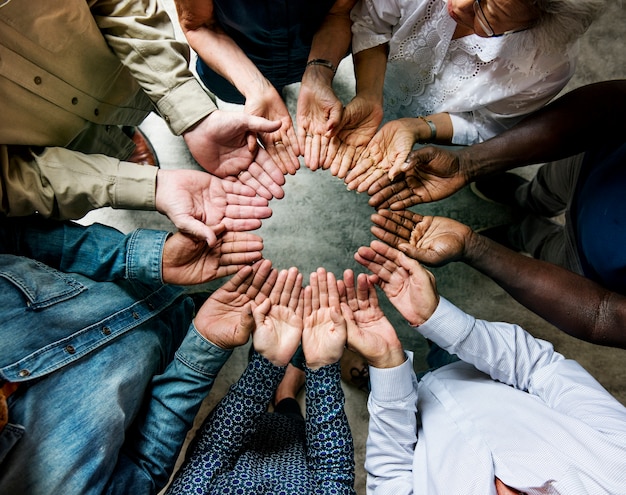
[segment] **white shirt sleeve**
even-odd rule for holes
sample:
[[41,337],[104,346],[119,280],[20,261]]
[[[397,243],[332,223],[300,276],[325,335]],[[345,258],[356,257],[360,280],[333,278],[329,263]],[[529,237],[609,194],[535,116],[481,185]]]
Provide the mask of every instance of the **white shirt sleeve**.
[[413,493],[413,471],[412,466],[415,446],[417,442],[417,382],[412,363],[412,353],[406,353],[410,357],[401,365],[395,368],[385,369],[370,368],[370,377],[371,391],[368,401],[368,409],[370,414],[368,438],[366,448],[367,493],[398,495]]

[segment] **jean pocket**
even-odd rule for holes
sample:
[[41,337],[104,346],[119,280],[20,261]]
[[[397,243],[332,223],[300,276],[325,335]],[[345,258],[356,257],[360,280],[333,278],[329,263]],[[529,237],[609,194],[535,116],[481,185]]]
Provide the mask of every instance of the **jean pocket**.
[[23,426],[9,423],[0,431],[0,464],[2,463],[7,455],[22,437],[24,434],[25,430]]

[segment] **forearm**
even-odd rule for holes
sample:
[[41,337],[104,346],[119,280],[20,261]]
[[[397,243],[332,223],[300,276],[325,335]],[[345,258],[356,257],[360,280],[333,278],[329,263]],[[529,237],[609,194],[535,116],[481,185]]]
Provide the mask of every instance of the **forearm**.
[[353,55],[356,81],[356,94],[361,97],[373,101],[377,104],[382,105],[383,99],[383,92],[388,50],[388,44],[383,44],[367,49]]
[[491,278],[520,303],[563,331],[577,338],[602,345],[626,348],[626,334],[623,330],[626,325],[626,297],[607,290],[592,281],[558,266],[516,253],[480,235],[471,234],[466,245],[463,261]]
[[[356,3],[356,0],[337,0],[325,18],[322,24],[314,36],[312,42],[311,48],[308,59],[322,59],[330,61],[336,68],[341,61],[348,53],[350,48],[351,34],[351,21],[349,16],[351,7]],[[307,71],[314,69],[315,66],[307,68]]]
[[86,227],[72,222],[55,222],[44,219],[39,216],[5,219],[1,225],[0,250],[5,253],[27,256],[66,273],[79,273],[97,281],[111,281],[127,279],[154,286],[162,284],[161,269],[161,259],[163,246],[168,235],[168,232],[139,229],[126,235],[111,227],[99,224],[90,225]]
[[307,455],[309,466],[318,486],[327,488],[332,487],[339,493],[349,494],[354,493],[354,456],[352,436],[345,411],[345,399],[341,385],[339,364],[335,363],[315,370],[306,369],[306,415]]
[[200,121],[216,109],[213,99],[205,91],[189,69],[189,47],[183,42],[177,40],[169,17],[157,0],[122,0],[113,2],[100,0],[91,4],[91,11],[109,46],[131,73],[154,103],[174,133],[179,135]]
[[529,116],[512,128],[489,140],[461,151],[467,163],[471,181],[480,176],[491,174],[526,165],[551,161],[577,154],[588,148],[590,143],[605,142],[622,138],[626,129],[626,124],[621,117],[626,106],[626,80],[604,82],[582,87],[568,93]]
[[201,336],[192,325],[173,360],[163,374],[153,379],[148,403],[144,413],[138,420],[134,435],[128,438],[111,479],[110,493],[127,493],[128,487],[145,488],[140,493],[155,493],[167,483],[182,445],[203,400],[209,393],[217,375],[231,353],[212,344]]
[[8,216],[26,216],[37,212],[43,216],[58,219],[76,219],[82,217],[91,210],[107,206],[117,208],[155,210],[156,175],[158,169],[120,161],[103,155],[88,155],[61,148],[47,148],[37,155],[24,147],[20,147],[20,152],[13,153],[13,147],[2,146],[0,159],[1,165],[1,211]]

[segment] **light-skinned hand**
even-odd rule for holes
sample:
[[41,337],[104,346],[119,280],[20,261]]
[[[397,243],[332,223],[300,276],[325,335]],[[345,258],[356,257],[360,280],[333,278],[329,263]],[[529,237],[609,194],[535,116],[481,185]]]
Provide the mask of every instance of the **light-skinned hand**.
[[199,309],[194,320],[195,326],[199,333],[214,344],[225,349],[230,349],[247,343],[251,332],[254,327],[253,312],[256,307],[268,298],[277,277],[277,272],[272,267],[271,261],[263,260],[252,266],[246,266],[242,268],[229,280],[212,294]]
[[256,325],[253,335],[253,343],[255,350],[266,358],[276,366],[286,366],[293,356],[301,341],[303,328],[303,300],[301,296],[302,286],[302,276],[294,266],[288,270],[279,271],[275,284],[270,293],[269,297],[254,310],[253,314]]
[[343,354],[347,337],[347,330],[345,321],[341,313],[339,293],[335,276],[331,273],[322,268],[318,268],[316,272],[311,273],[309,286],[305,287],[304,294],[304,326],[302,338],[302,345],[307,367],[314,370],[338,361]]
[[438,306],[439,299],[434,276],[416,261],[410,258],[400,251],[380,241],[372,241],[369,247],[360,247],[355,255],[355,260],[372,272],[371,282],[379,285],[394,306],[412,326],[418,326],[428,320]]
[[359,274],[357,279],[352,270],[345,270],[342,280],[338,281],[342,302],[342,313],[347,323],[348,338],[347,342],[350,349],[364,357],[369,365],[379,368],[388,368],[397,366],[403,363],[405,358],[402,346],[393,327],[380,308],[375,287],[366,274]]
[[156,199],[156,209],[167,216],[180,231],[207,242],[210,247],[217,243],[217,236],[225,230],[240,231],[259,229],[262,219],[272,215],[266,199],[257,197],[253,189],[238,183],[222,180],[208,173],[194,170],[159,170],[157,174]]

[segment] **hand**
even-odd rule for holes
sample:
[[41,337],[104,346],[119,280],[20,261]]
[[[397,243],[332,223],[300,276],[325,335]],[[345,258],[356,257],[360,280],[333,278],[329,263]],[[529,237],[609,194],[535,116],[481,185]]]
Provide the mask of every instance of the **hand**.
[[310,275],[310,285],[305,288],[304,295],[304,328],[302,338],[302,344],[307,367],[314,370],[339,361],[343,353],[347,337],[347,330],[345,320],[341,314],[339,294],[335,277],[322,268],[318,268],[318,270]]
[[182,135],[192,155],[201,167],[220,178],[237,175],[248,168],[256,156],[258,146],[256,138],[257,133],[277,131],[281,125],[281,121],[271,121],[241,112],[227,112],[216,110]]
[[470,238],[473,234],[472,230],[465,225],[451,219],[443,217],[423,216],[407,210],[396,212],[385,210],[380,210],[371,217],[374,224],[371,231],[380,240],[398,249],[414,259],[427,265],[437,267],[463,258]]
[[466,168],[460,152],[429,146],[411,151],[405,162],[393,165],[387,174],[381,177],[370,185],[367,192],[372,196],[368,204],[377,208],[389,208],[395,210],[405,209],[415,205],[444,199],[462,188],[470,181],[468,175],[462,171]]
[[300,165],[298,158],[300,154],[299,146],[291,117],[282,98],[271,84],[267,81],[265,92],[256,91],[246,97],[244,111],[249,114],[259,116],[274,121],[280,121],[281,125],[278,129],[271,132],[260,132],[259,137],[274,163],[276,164],[283,174],[295,174]]
[[349,348],[364,357],[370,365],[379,368],[390,368],[402,364],[405,360],[404,352],[401,344],[393,327],[383,313],[379,305],[376,290],[366,274],[359,274],[356,286],[353,270],[345,270],[343,281],[337,281],[342,295],[342,313],[347,323],[348,340],[347,341]]
[[237,231],[252,230],[259,228],[261,224],[260,219],[271,217],[271,212],[266,199],[256,197],[252,189],[241,184],[222,180],[205,172],[190,170],[159,170],[157,176],[156,199],[156,209],[167,216],[179,230],[199,239],[203,239],[211,246],[216,246],[217,235],[225,229]]
[[271,261],[263,260],[252,266],[244,266],[228,281],[208,298],[198,311],[194,320],[195,327],[203,336],[214,344],[225,349],[231,349],[246,343],[254,326],[253,310],[267,298],[276,280],[277,274],[272,268]]
[[167,238],[164,245],[162,259],[162,278],[165,283],[180,285],[189,285],[206,283],[212,280],[234,274],[243,266],[252,264],[262,258],[263,241],[259,236],[248,233],[242,233],[228,232],[218,238],[216,245],[211,248],[204,242],[179,232]]
[[314,171],[324,163],[329,141],[336,133],[342,117],[343,104],[336,96],[332,88],[332,78],[318,77],[316,71],[308,69],[303,78],[298,98],[297,107],[298,138],[301,152],[304,156],[304,161],[307,167]]
[[418,326],[428,320],[438,306],[439,299],[434,276],[426,270],[416,261],[408,257],[403,253],[379,241],[373,241],[369,247],[360,247],[354,258],[374,274],[369,280],[373,283],[377,283],[385,293],[389,300],[412,326]]
[[267,200],[275,199],[282,199],[284,196],[283,186],[285,182],[284,174],[276,167],[274,162],[269,155],[264,149],[260,148],[254,162],[249,166],[247,170],[243,171],[235,178],[229,178],[230,180],[237,181],[253,189],[258,195]]
[[344,179],[359,160],[363,158],[364,152],[377,130],[383,118],[383,110],[380,104],[357,95],[345,108],[340,126],[341,130],[337,134],[336,138],[332,139],[324,168],[330,168],[331,174],[340,178]]
[[253,344],[256,351],[265,357],[276,366],[286,366],[293,356],[301,340],[303,328],[303,300],[301,296],[302,284],[302,276],[294,266],[288,270],[283,270],[279,273],[275,284],[268,298],[256,308],[253,314],[257,329],[253,330]]
[[405,118],[387,122],[372,138],[357,165],[348,175],[345,180],[348,189],[363,192],[367,191],[372,184],[390,170],[394,165],[404,163],[417,140],[413,123],[415,119]]

